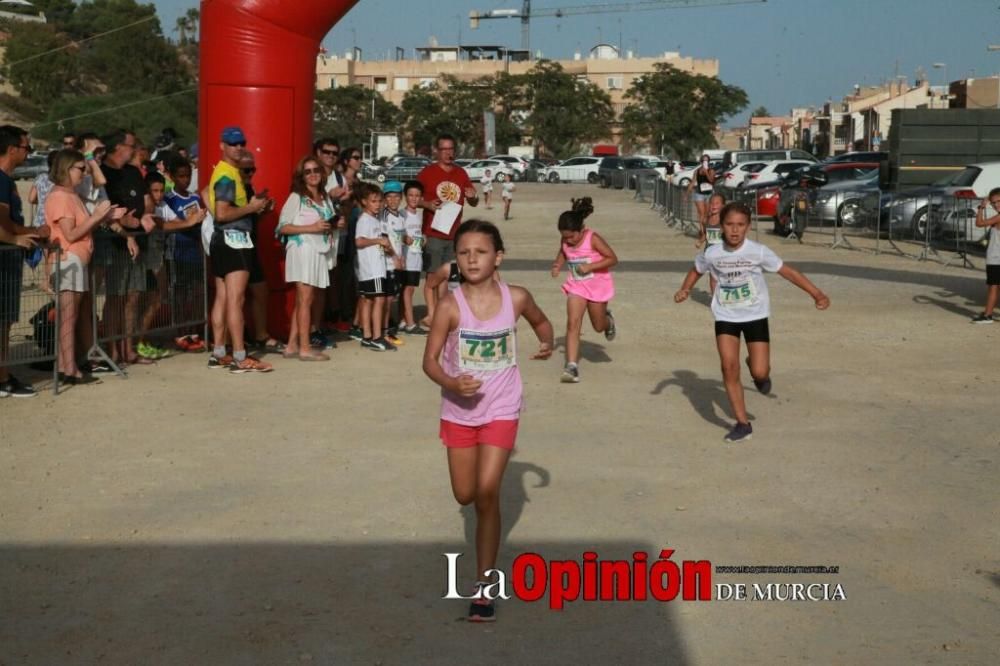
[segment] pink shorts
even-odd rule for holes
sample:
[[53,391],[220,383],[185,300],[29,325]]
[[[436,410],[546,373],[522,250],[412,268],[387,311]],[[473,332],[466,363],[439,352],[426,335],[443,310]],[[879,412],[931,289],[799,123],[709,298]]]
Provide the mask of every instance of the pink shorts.
[[489,423],[477,426],[471,426],[463,425],[442,419],[440,423],[440,437],[444,445],[449,448],[467,448],[479,445],[488,445],[510,450],[514,448],[519,422],[518,420],[496,420]]

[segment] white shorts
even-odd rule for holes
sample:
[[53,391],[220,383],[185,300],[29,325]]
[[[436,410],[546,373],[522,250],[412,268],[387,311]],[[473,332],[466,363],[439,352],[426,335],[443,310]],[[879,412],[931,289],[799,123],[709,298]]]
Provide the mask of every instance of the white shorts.
[[[65,251],[62,255],[59,265],[59,291],[66,291],[83,293],[89,290],[89,274],[88,269],[79,256]],[[56,282],[56,265],[53,261],[52,268],[52,283],[54,289]]]

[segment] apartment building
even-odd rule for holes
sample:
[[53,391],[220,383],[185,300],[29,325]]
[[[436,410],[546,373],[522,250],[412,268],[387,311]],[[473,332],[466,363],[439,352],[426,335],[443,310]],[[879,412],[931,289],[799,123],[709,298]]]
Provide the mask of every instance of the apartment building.
[[[413,57],[407,58],[404,49],[397,47],[394,59],[376,60],[362,60],[358,49],[342,56],[322,53],[317,57],[316,74],[317,89],[325,89],[357,84],[378,91],[388,101],[400,106],[404,95],[413,88],[442,82],[447,74],[465,82],[499,73],[524,74],[535,65],[526,52],[495,45],[475,45],[441,46],[433,44],[414,49]],[[626,107],[624,95],[634,79],[653,72],[656,63],[668,63],[681,71],[717,78],[719,69],[718,60],[686,57],[677,52],[666,52],[654,57],[640,57],[629,51],[622,53],[615,45],[597,44],[586,54],[576,53],[572,60],[557,60],[565,71],[587,80],[609,93],[617,117]],[[615,129],[612,140],[620,144],[620,131]]]

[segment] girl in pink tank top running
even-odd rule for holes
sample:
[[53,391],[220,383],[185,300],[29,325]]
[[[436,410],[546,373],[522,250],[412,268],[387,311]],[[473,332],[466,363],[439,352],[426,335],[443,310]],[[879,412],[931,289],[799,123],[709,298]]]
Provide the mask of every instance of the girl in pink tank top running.
[[610,269],[619,262],[613,250],[602,237],[584,225],[584,221],[594,210],[590,196],[572,200],[572,210],[562,213],[557,224],[561,235],[561,245],[551,269],[551,276],[557,278],[563,266],[568,264],[569,274],[561,289],[567,296],[566,364],[561,379],[565,383],[576,383],[580,381],[578,365],[581,333],[584,312],[588,313],[595,331],[603,333],[609,342],[616,337],[615,320],[608,306],[615,293],[614,284]]
[[541,344],[533,359],[549,359],[553,348],[553,328],[528,291],[493,279],[503,257],[503,243],[496,225],[480,220],[467,220],[458,227],[454,241],[458,265],[463,280],[460,286],[442,299],[435,310],[422,362],[424,371],[442,390],[440,436],[447,451],[452,490],[456,499],[462,506],[475,502],[477,518],[476,536],[477,594],[470,607],[469,621],[491,621],[495,619],[493,601],[480,593],[492,582],[485,573],[495,567],[501,531],[499,494],[500,483],[515,441],[522,402],[522,385],[517,362],[516,322],[522,315],[532,327]]

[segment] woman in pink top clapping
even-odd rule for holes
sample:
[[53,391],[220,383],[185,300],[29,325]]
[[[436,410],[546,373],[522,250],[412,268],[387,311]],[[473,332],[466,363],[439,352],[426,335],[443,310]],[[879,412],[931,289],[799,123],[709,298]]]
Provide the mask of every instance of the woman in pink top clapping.
[[[53,187],[46,198],[44,209],[46,225],[50,228],[52,241],[58,244],[61,253],[58,276],[61,322],[60,339],[58,343],[58,368],[61,381],[70,384],[92,383],[99,380],[89,375],[84,376],[77,365],[75,355],[75,342],[81,302],[89,287],[88,267],[93,253],[92,231],[101,221],[121,219],[125,211],[122,207],[112,207],[109,201],[103,200],[95,206],[93,214],[89,213],[76,191],[87,169],[84,155],[75,149],[64,149],[57,153],[50,172]],[[85,335],[91,330],[86,322],[81,322],[80,331]],[[54,288],[57,283],[55,273],[51,281]],[[82,342],[89,347],[85,337]]]
[[533,359],[549,359],[553,349],[553,327],[527,290],[494,280],[494,274],[502,262],[504,247],[498,228],[491,223],[473,219],[459,225],[454,239],[458,265],[463,278],[462,285],[444,297],[436,309],[424,353],[423,371],[442,388],[440,436],[447,450],[452,490],[460,505],[475,503],[477,518],[476,535],[477,593],[469,612],[469,621],[494,621],[494,603],[480,592],[490,583],[485,572],[494,568],[501,534],[499,494],[500,483],[515,441],[522,402],[522,385],[516,357],[516,322],[521,315],[530,323],[541,344]]

